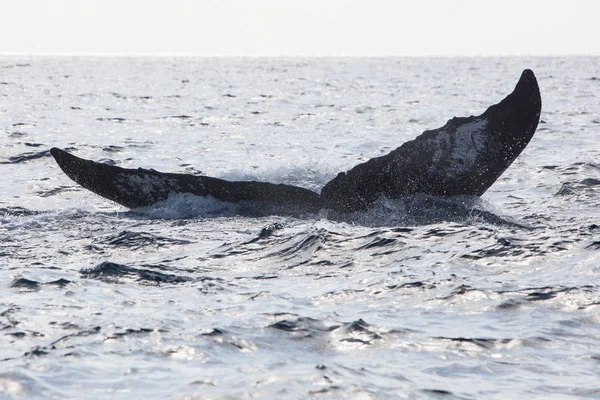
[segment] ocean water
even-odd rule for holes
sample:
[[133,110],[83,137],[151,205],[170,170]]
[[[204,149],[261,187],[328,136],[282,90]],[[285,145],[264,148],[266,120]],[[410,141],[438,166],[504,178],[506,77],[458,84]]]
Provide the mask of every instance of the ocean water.
[[[429,399],[600,398],[600,58],[213,58],[1,57],[0,63],[0,398],[284,398]],[[394,201],[382,200],[369,210],[336,220],[325,213],[293,217],[269,214],[251,205],[237,205],[183,195],[149,208],[131,211],[82,189],[63,174],[47,151],[53,146],[69,149],[79,156],[125,167],[287,183],[318,190],[341,170],[390,151],[428,129],[440,127],[451,117],[477,115],[512,91],[524,67],[535,70],[543,98],[542,120],[530,145],[483,197],[437,198],[418,195]]]

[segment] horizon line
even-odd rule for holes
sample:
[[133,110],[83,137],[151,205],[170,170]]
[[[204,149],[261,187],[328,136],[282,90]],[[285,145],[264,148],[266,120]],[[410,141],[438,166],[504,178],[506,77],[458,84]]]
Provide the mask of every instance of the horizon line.
[[427,54],[367,54],[303,53],[294,54],[258,53],[192,53],[144,52],[133,52],[129,53],[119,52],[112,53],[106,52],[0,52],[0,57],[5,56],[76,57],[190,57],[223,58],[333,58],[496,58],[508,58],[513,57],[517,58],[532,57],[546,58],[559,57],[600,57],[600,53],[558,53],[536,54],[515,53],[483,54],[437,54],[433,53]]

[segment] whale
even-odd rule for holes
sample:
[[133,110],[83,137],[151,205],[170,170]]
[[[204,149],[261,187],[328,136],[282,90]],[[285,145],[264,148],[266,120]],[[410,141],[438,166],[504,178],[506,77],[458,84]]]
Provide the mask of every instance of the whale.
[[483,195],[523,151],[533,137],[540,119],[542,103],[539,87],[533,71],[526,69],[522,73],[513,91],[498,103],[491,106],[478,116],[452,118],[440,128],[428,130],[385,155],[371,159],[339,174],[322,188],[320,193],[296,186],[257,181],[231,181],[213,177],[163,172],[145,168],[129,169],[81,158],[59,148],[52,148],[50,152],[61,170],[77,184],[105,198],[131,209],[155,205],[177,194],[188,194],[211,197],[224,202],[256,202],[292,212],[317,212],[324,209],[343,214],[366,210],[381,198],[394,199],[421,193],[434,196]]

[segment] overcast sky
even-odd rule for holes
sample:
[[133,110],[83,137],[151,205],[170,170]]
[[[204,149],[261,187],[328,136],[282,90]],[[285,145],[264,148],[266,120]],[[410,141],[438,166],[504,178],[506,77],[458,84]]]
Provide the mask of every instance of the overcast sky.
[[29,0],[0,0],[0,53],[136,54],[261,55],[568,55],[577,54],[600,55],[600,1],[593,0],[327,0]]

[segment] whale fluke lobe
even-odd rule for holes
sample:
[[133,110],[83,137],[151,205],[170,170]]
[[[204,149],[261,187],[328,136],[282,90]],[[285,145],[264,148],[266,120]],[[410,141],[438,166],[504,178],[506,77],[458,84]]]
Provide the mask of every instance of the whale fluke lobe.
[[541,98],[536,78],[532,70],[525,70],[512,93],[479,116],[453,118],[440,128],[427,131],[384,156],[374,158],[338,175],[324,186],[320,194],[307,189],[289,185],[252,181],[229,181],[212,177],[160,172],[150,169],[127,169],[83,159],[57,148],[52,148],[51,153],[60,167],[67,176],[88,190],[129,208],[149,206],[167,199],[170,195],[188,193],[200,196],[211,196],[219,200],[229,202],[251,201],[280,206],[287,210],[315,212],[323,207],[343,214],[366,209],[381,197],[395,198],[418,193],[443,196],[460,195],[481,196],[512,163],[528,144],[536,130],[541,112]]
[[321,207],[319,195],[311,190],[289,185],[250,181],[229,181],[211,177],[172,173],[164,173],[149,169],[127,169],[83,159],[57,148],[52,148],[50,151],[59,166],[68,177],[90,191],[129,208],[137,208],[152,205],[165,200],[172,194],[188,193],[200,196],[211,196],[219,200],[229,202],[254,201],[283,206],[292,209],[300,209],[308,211],[318,211]]
[[488,108],[482,115],[465,118],[455,117],[438,129],[426,131],[415,139],[404,144],[387,155],[375,158],[339,174],[322,189],[321,196],[325,207],[343,212],[350,212],[367,208],[380,197],[395,198],[416,193],[445,196],[456,195],[481,195],[492,185],[528,144],[537,127],[541,111],[541,97],[535,76],[531,70],[525,70],[512,93],[499,103]]

